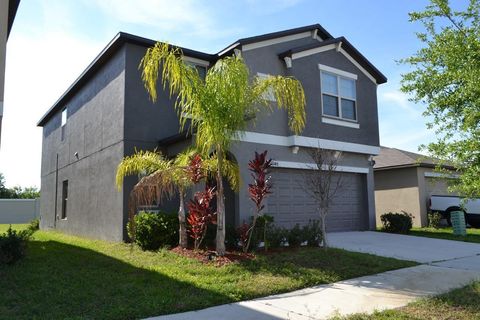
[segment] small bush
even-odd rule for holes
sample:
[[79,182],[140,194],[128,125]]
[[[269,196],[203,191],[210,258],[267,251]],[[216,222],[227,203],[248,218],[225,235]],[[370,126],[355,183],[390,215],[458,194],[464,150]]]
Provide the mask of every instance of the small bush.
[[226,230],[225,241],[226,247],[230,250],[235,250],[239,249],[239,241],[240,241],[235,227],[231,225],[226,225]]
[[394,233],[401,233],[405,234],[409,232],[412,227],[413,216],[405,211],[400,212],[402,213],[393,213],[391,212],[381,215],[381,219],[383,226],[382,230],[387,232]]
[[433,213],[429,213],[427,217],[428,217],[428,226],[432,228],[438,229],[441,225],[442,216],[440,213],[436,212],[431,212]]
[[288,231],[287,240],[290,248],[291,247],[298,247],[302,244],[303,240],[302,230],[297,222],[293,228]]
[[267,236],[268,247],[271,248],[278,248],[282,247],[285,243],[288,234],[288,230],[284,228],[275,226],[271,226],[273,227],[268,228],[266,238]]
[[308,246],[318,247],[320,244],[322,240],[321,232],[320,227],[320,221],[316,220],[309,220],[309,223],[302,228],[302,243],[306,241]]
[[29,224],[28,229],[33,232],[34,232],[38,230],[39,230],[40,220],[38,219],[34,219],[29,222]]
[[143,250],[157,250],[161,247],[168,246],[174,246],[178,245],[178,232],[179,226],[177,214],[171,214],[148,212],[141,212],[134,217],[134,228],[128,227],[130,238]]
[[10,226],[6,233],[0,235],[0,265],[5,264],[11,265],[16,262],[25,256],[27,244],[33,232],[29,229],[20,231],[13,230]]

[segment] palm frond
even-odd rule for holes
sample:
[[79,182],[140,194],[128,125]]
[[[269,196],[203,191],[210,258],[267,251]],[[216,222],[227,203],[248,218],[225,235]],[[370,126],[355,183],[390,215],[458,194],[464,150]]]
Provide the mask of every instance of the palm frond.
[[117,168],[116,179],[116,184],[118,189],[121,190],[123,183],[125,177],[132,175],[148,175],[153,173],[157,171],[170,170],[172,166],[172,162],[166,159],[159,153],[155,151],[145,151],[141,150],[137,151],[133,155],[125,157],[120,163]]
[[268,78],[264,79],[257,77],[254,82],[253,91],[258,103],[265,105],[271,105],[267,99],[267,95],[272,91],[279,109],[284,109],[288,112],[289,120],[289,127],[297,134],[301,132],[305,126],[306,118],[305,108],[306,102],[303,88],[300,82],[296,79],[291,77],[277,76],[269,76]]
[[[149,48],[140,63],[139,67],[142,71],[142,81],[153,102],[157,100],[158,95],[157,90],[157,84],[159,79],[160,81],[164,90],[168,87],[170,97],[176,95],[175,107],[180,117],[180,123],[182,131],[187,121],[192,118],[191,110],[198,102],[198,92],[202,90],[203,82],[199,75],[197,70],[192,66],[184,62],[182,58],[183,56],[181,49],[171,46],[167,43],[163,43],[157,42],[153,47]],[[159,78],[161,69],[161,78]]]

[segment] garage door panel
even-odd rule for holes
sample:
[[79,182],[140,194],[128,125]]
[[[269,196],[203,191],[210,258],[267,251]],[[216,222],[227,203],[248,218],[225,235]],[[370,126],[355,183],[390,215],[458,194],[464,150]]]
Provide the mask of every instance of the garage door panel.
[[[309,194],[305,192],[302,184],[308,171],[304,170],[286,169],[274,169],[271,174],[273,183],[272,194],[267,201],[267,212],[275,218],[275,224],[290,228],[297,223],[304,225],[310,220],[318,220],[319,217],[316,203]],[[342,185],[333,201],[327,217],[327,231],[366,230],[368,223],[368,212],[364,199],[365,193],[365,180],[364,175],[352,173],[338,173],[341,175]]]

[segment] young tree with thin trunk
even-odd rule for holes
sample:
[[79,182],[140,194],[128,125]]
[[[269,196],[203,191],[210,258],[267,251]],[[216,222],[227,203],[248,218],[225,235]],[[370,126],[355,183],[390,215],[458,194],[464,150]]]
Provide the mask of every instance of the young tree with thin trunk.
[[[217,61],[208,71],[205,80],[201,78],[195,68],[183,61],[182,50],[164,43],[158,43],[153,47],[148,49],[140,64],[144,85],[152,100],[156,102],[158,81],[168,90],[171,97],[175,96],[175,107],[178,113],[180,125],[180,130],[184,130],[188,122],[190,130],[196,132],[195,139],[196,147],[204,154],[213,153],[216,160],[217,224],[216,250],[218,255],[225,255],[225,211],[223,177],[227,175],[225,166],[228,152],[233,141],[240,139],[244,132],[250,119],[254,119],[257,112],[261,106],[270,108],[274,105],[279,108],[286,110],[289,116],[289,126],[295,134],[300,133],[305,124],[305,98],[303,89],[299,81],[291,77],[271,76],[265,79],[250,76],[248,68],[241,57],[237,56],[226,57]],[[270,94],[275,97],[276,103],[272,104],[270,100]]]
[[308,150],[310,157],[313,161],[313,165],[311,169],[308,173],[304,175],[305,182],[303,186],[304,191],[308,194],[315,200],[318,210],[321,226],[321,235],[323,242],[323,248],[327,248],[328,244],[326,230],[326,218],[329,212],[330,207],[337,193],[342,187],[342,176],[336,172],[338,164],[342,157],[342,153],[337,151],[330,150],[319,148],[313,148]]

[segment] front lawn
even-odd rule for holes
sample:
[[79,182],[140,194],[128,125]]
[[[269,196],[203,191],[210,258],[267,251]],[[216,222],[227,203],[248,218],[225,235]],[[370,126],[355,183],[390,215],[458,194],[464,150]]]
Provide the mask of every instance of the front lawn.
[[[334,249],[325,252],[317,248],[308,248],[267,255],[259,255],[253,260],[220,267],[210,266],[163,249],[157,253],[145,252],[126,244],[90,240],[54,232],[37,231],[29,247],[27,257],[14,266],[0,266],[0,318],[5,319],[134,319],[195,309],[293,290],[318,284],[329,283],[346,279],[414,265],[415,263]],[[8,227],[0,226],[4,230]]]
[[463,320],[480,319],[480,282],[476,282],[463,288],[454,290],[446,294],[431,298],[421,300],[410,304],[405,307],[399,309],[377,312],[372,315],[362,315],[362,314],[350,316],[342,319],[355,320],[408,320],[406,319],[417,320],[421,319],[438,320],[448,319]]
[[458,236],[453,234],[453,229],[450,227],[441,228],[437,229],[433,228],[414,228],[410,231],[409,235],[426,237],[443,239],[450,240],[462,241],[467,242],[480,243],[480,229],[472,228],[467,228],[467,236]]

